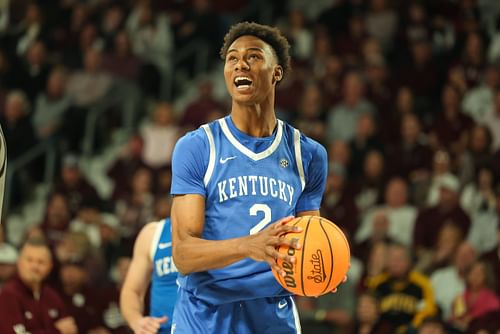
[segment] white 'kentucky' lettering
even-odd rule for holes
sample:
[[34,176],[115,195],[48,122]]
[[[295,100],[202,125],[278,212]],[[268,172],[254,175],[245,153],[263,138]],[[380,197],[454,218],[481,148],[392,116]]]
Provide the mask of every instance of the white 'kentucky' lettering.
[[219,204],[233,198],[241,196],[270,196],[274,198],[278,198],[292,206],[292,202],[294,193],[294,187],[281,180],[265,176],[249,175],[251,176],[239,176],[230,178],[217,182],[217,186],[219,198]]

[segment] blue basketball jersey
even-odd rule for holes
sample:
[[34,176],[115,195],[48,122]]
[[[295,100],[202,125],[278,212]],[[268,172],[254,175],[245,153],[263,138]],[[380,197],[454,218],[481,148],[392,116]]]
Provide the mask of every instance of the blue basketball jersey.
[[151,282],[150,299],[150,315],[156,317],[168,316],[168,321],[161,326],[158,333],[170,333],[170,329],[172,321],[174,307],[175,305],[178,287],[176,283],[178,272],[172,259],[172,249],[171,226],[170,219],[166,218],[165,220],[158,222],[151,246],[151,258],[153,266],[153,270]]
[[[227,116],[189,133],[179,140],[174,151],[172,168],[173,174],[171,194],[175,195],[184,194],[202,194],[205,198],[205,223],[202,238],[210,240],[220,240],[241,237],[256,233],[277,220],[300,212],[319,209],[325,186],[327,167],[326,150],[318,143],[304,136],[297,130],[280,120],[272,136],[263,138],[252,137],[238,130],[232,122],[231,117]],[[288,295],[274,277],[268,263],[245,259],[226,267],[214,270],[193,273],[186,276],[179,275],[179,285],[198,298],[213,304],[220,304],[265,297]]]

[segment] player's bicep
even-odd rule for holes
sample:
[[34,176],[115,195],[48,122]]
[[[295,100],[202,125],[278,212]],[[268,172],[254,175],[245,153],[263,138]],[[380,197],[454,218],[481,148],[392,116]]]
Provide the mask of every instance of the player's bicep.
[[205,197],[197,194],[187,194],[185,195],[178,195],[174,197],[171,211],[172,231],[173,244],[174,248],[178,242],[183,242],[186,238],[193,237],[199,238],[201,237],[204,225]]

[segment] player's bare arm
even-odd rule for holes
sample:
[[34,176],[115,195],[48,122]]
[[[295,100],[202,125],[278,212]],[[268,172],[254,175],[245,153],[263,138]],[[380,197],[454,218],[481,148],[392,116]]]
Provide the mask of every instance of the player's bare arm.
[[189,273],[221,268],[246,258],[251,258],[257,261],[265,261],[271,266],[275,266],[280,273],[284,271],[276,266],[276,260],[279,257],[286,261],[293,262],[292,257],[280,254],[276,250],[276,246],[285,245],[300,249],[299,244],[293,244],[289,238],[282,237],[285,233],[301,231],[292,226],[283,224],[293,218],[289,217],[284,218],[270,225],[258,233],[243,237],[224,240],[206,240],[201,238],[204,225],[205,199],[202,195],[189,194],[174,197],[171,216],[172,222],[173,255],[176,266],[180,272],[185,275]]
[[152,265],[151,259],[149,253],[154,234],[156,229],[157,223],[148,223],[141,231],[135,243],[133,257],[121,292],[120,301],[120,306],[122,314],[130,326],[136,334],[156,334],[161,324],[167,320],[166,317],[158,318],[144,316],[144,300],[151,277]]

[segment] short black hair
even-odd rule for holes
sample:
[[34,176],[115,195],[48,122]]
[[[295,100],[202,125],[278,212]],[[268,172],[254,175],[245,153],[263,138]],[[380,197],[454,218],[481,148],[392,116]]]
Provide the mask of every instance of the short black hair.
[[223,45],[220,51],[221,60],[225,60],[227,52],[231,44],[239,37],[248,35],[257,37],[271,46],[275,53],[278,64],[283,68],[283,77],[291,70],[290,57],[289,51],[290,45],[288,41],[278,28],[260,24],[253,22],[243,22],[233,25],[225,36]]

